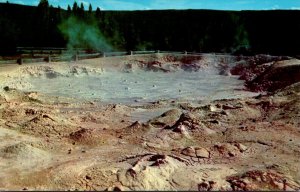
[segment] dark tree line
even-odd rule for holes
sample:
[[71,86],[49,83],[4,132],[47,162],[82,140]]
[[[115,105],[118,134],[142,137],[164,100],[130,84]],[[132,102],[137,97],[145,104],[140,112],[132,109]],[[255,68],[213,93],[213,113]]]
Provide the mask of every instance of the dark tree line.
[[1,54],[14,54],[17,46],[44,47],[66,47],[68,43],[68,38],[64,36],[60,30],[59,25],[69,18],[74,17],[83,22],[96,25],[109,43],[115,50],[183,50],[201,52],[234,52],[239,50],[246,49],[254,53],[267,53],[271,54],[288,55],[300,54],[300,15],[300,11],[285,10],[269,11],[222,11],[200,10],[180,10],[150,11],[103,11],[98,8],[94,11],[91,4],[86,10],[84,5],[76,2],[66,10],[49,5],[48,0],[41,0],[37,7],[12,4],[10,3],[0,3],[0,50]]

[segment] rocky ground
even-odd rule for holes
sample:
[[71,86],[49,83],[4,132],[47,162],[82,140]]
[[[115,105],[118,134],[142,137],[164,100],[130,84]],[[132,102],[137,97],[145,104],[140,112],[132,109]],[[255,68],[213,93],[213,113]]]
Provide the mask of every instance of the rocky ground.
[[[247,98],[218,100],[207,103],[192,103],[173,100],[166,100],[145,104],[128,105],[95,103],[90,101],[80,101],[69,98],[52,97],[35,92],[25,92],[13,87],[11,80],[20,76],[20,71],[24,70],[24,66],[11,66],[1,67],[0,80],[2,88],[0,95],[0,190],[172,190],[287,190],[291,191],[300,189],[300,85],[300,61],[284,57],[257,56],[249,58],[237,58],[233,61],[224,60],[224,64],[218,66],[220,73],[227,75],[236,74],[245,80],[246,89],[250,90],[261,91],[261,95]],[[182,67],[197,68],[196,62],[204,58],[198,57],[176,57],[168,55],[160,59],[154,58],[145,60],[141,57],[131,61],[125,59],[125,70],[131,70],[138,67],[150,70],[162,70],[166,72],[173,69],[163,65],[164,61]],[[132,115],[141,112],[147,114],[158,110],[162,112],[146,121],[132,121]],[[114,59],[105,58],[102,65],[112,66]]]

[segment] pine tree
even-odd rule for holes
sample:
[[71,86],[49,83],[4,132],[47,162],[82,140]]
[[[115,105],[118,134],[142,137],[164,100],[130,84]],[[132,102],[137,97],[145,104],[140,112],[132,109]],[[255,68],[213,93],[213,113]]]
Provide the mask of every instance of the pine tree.
[[78,9],[78,5],[77,2],[74,2],[72,9],[73,13],[77,13]]
[[96,12],[96,16],[97,18],[101,17],[101,11],[99,7],[97,7]]
[[40,0],[40,1],[36,10],[36,14],[35,21],[37,29],[35,30],[39,32],[35,37],[38,43],[39,43],[43,42],[44,44],[43,45],[41,44],[40,46],[48,46],[46,45],[50,42],[46,41],[49,39],[47,37],[49,36],[50,28],[50,19],[51,21],[50,12],[50,8],[48,0]]
[[70,4],[69,6],[68,4],[67,11],[68,15],[70,15],[72,11],[71,8]]
[[85,14],[84,9],[84,5],[82,2],[80,5],[80,8],[79,8],[77,13],[80,18],[84,18],[85,15],[84,12]]
[[88,11],[89,9],[89,13],[92,13],[92,6],[90,2],[89,7]]
[[84,11],[84,5],[85,4],[81,3],[80,8],[81,11]]
[[38,7],[40,7],[49,8],[49,4],[48,0],[40,0],[39,5],[38,3]]

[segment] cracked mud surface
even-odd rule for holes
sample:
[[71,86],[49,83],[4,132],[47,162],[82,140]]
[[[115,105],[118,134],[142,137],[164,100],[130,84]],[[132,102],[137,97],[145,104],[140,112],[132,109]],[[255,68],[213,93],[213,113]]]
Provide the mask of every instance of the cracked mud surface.
[[[22,78],[23,86],[27,87],[26,77],[20,77],[20,71],[29,70],[30,65],[18,66],[7,66],[4,73],[1,66],[0,80],[2,88],[9,85],[9,88],[0,92],[0,190],[7,190],[151,190],[300,190],[300,86],[295,75],[293,82],[288,80],[285,73],[290,70],[290,66],[297,70],[300,65],[300,60],[283,60],[279,58],[272,58],[266,61],[261,56],[255,68],[251,63],[253,58],[230,62],[223,57],[224,62],[217,61],[220,73],[238,73],[244,79],[248,89],[252,89],[254,85],[264,91],[273,91],[266,94],[239,98],[204,101],[198,100],[193,102],[174,99],[166,99],[153,102],[137,102],[130,104],[105,103],[81,99],[55,96],[29,91],[22,91],[15,77]],[[105,70],[115,64],[115,68],[131,70],[136,67],[151,70],[161,70],[168,73],[167,67],[162,64],[167,61],[182,68],[198,68],[203,58],[197,57],[175,58],[168,55],[158,59],[135,58],[134,62],[128,58],[123,60],[104,58],[100,66]],[[44,74],[44,66],[64,74],[55,65],[40,64],[30,69],[31,75]],[[99,63],[87,65],[92,69],[99,69]],[[253,70],[261,67],[258,65],[269,65],[265,70]],[[240,62],[245,62],[245,70],[240,70]],[[279,84],[281,76],[285,83]],[[278,79],[274,82],[274,73]],[[126,64],[133,63],[131,67]]]

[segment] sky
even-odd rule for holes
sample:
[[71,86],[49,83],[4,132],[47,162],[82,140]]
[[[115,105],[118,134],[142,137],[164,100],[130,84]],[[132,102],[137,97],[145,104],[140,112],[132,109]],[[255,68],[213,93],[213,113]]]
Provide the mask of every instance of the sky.
[[[263,10],[286,9],[300,10],[300,0],[76,0],[80,5],[82,2],[87,10],[90,2],[95,10],[98,7],[103,10],[137,10],[178,9],[204,9],[227,10]],[[59,6],[63,8],[66,8],[68,4],[73,5],[74,0],[48,0],[50,4],[56,7]],[[37,5],[40,0],[8,0],[11,3],[23,4],[28,5]],[[0,2],[6,2],[7,0],[0,0]]]

